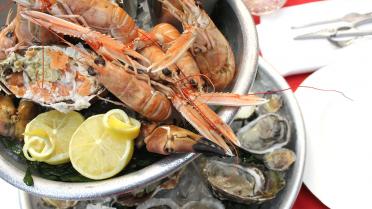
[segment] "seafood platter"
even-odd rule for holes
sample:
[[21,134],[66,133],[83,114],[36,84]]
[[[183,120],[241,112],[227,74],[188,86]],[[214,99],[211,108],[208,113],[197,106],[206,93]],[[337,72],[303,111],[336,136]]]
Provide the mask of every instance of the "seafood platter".
[[[238,196],[230,196],[222,191],[240,192],[244,191],[244,186],[238,186],[244,182],[236,174],[244,175],[244,171],[236,163],[228,164],[235,161],[237,159],[221,159],[214,157],[201,157],[196,160],[166,180],[149,185],[145,190],[139,190],[135,193],[90,201],[67,201],[59,202],[48,199],[43,199],[23,192],[19,193],[21,209],[48,209],[66,206],[76,209],[85,208],[137,208],[132,205],[138,204],[138,208],[149,208],[157,206],[161,208],[188,208],[192,206],[204,206],[204,208],[224,208],[281,209],[291,208],[301,184],[305,149],[304,144],[305,136],[301,115],[292,92],[266,96],[272,101],[264,106],[243,108],[238,114],[232,124],[234,130],[241,130],[248,129],[253,132],[251,123],[256,124],[267,125],[280,118],[288,121],[290,135],[288,144],[272,153],[287,153],[288,159],[296,161],[287,172],[271,173],[266,181],[272,181],[271,186],[272,191],[277,190],[276,197],[270,196],[259,200],[252,198],[242,199]],[[288,87],[282,77],[268,64],[264,61],[260,60],[258,75],[251,92],[261,92],[276,89],[283,89]],[[254,166],[262,165],[268,157],[274,155],[270,154],[260,159],[259,155],[253,158],[242,153],[238,164],[243,165],[258,163]],[[217,177],[220,172],[233,178],[229,180]],[[291,153],[290,149],[297,154],[295,160]],[[278,167],[273,170],[281,170],[286,167]],[[249,203],[249,206],[235,202]],[[231,171],[225,167],[238,170]],[[270,164],[264,165],[273,169]],[[261,200],[266,202],[258,204]]]
[[[212,1],[178,0],[121,1],[101,0],[14,0],[17,9],[10,10],[0,33],[0,176],[9,183],[31,194],[44,197],[38,207],[71,208],[75,207],[90,208],[197,208],[237,208],[275,203],[289,209],[297,193],[302,175],[303,159],[303,128],[300,114],[291,93],[275,93],[274,89],[283,87],[283,81],[274,78],[267,69],[256,76],[258,53],[256,35],[253,22],[243,2],[230,0]],[[247,93],[256,77],[256,85],[251,94]],[[88,199],[96,199],[92,202],[79,201]],[[198,195],[191,191],[201,191]],[[66,199],[59,202],[53,199]]]

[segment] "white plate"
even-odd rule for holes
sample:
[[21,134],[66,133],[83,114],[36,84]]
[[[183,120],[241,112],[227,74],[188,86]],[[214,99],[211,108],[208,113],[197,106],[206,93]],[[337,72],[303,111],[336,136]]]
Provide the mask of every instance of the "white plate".
[[323,89],[336,90],[340,91],[352,99],[352,101],[335,92],[328,92],[305,88],[299,88],[296,93],[304,117],[307,134],[307,158],[304,179],[306,185],[324,204],[333,209],[371,208],[372,170],[372,75],[372,57],[370,53],[366,55],[350,57],[339,59],[337,64],[330,65],[316,72],[304,81],[303,86],[310,86]]
[[1,179],[0,180],[0,208],[9,209],[18,209],[20,208],[19,204],[18,195],[18,190],[14,187],[7,183]]

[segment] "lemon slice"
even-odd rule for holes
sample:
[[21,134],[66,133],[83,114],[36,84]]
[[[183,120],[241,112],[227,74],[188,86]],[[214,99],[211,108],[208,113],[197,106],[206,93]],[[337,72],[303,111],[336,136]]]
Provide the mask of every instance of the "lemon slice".
[[135,139],[139,134],[141,125],[139,121],[132,118],[129,118],[127,114],[122,110],[118,109],[114,109],[106,113],[103,117],[103,123],[105,127],[110,129],[119,133],[124,137],[130,139]]
[[26,125],[24,140],[25,144],[23,149],[25,157],[35,160],[45,162],[49,164],[55,165],[69,162],[69,144],[73,134],[79,126],[83,123],[84,119],[82,115],[76,112],[71,112],[66,114],[53,110],[39,115],[29,123]]
[[103,121],[105,115],[97,115],[89,118],[78,128],[71,139],[69,152],[71,161],[73,166],[79,173],[88,178],[96,180],[105,179],[113,176],[120,172],[129,162],[132,157],[134,148],[134,141],[121,132],[106,127]]

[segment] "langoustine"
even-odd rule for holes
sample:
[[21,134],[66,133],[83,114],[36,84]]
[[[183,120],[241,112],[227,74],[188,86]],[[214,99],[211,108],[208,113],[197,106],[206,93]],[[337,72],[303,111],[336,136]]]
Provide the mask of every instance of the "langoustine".
[[14,0],[19,4],[35,10],[41,10],[48,11],[50,14],[59,16],[67,14],[66,19],[72,20],[75,22],[83,22],[83,24],[88,24],[92,28],[96,30],[110,35],[123,43],[130,43],[139,36],[139,29],[134,21],[121,7],[109,0],[57,0]]
[[2,29],[0,33],[0,60],[5,59],[8,54],[18,49],[26,48],[36,43],[50,44],[51,43],[57,43],[58,41],[57,37],[53,35],[50,31],[36,24],[31,23],[19,14],[26,9],[22,6],[17,4],[17,12],[16,17],[12,20],[10,20],[11,16],[11,11],[9,12],[7,20],[5,25]]
[[[175,63],[182,73],[185,76],[192,86],[194,86],[200,91],[202,91],[204,86],[204,81],[201,75],[199,68],[192,55],[189,51],[186,51]],[[162,47],[166,50],[171,47],[173,42],[177,40],[181,35],[179,31],[173,26],[167,23],[160,23],[153,28],[151,32],[154,36],[159,37],[160,40],[162,40]]]
[[[182,115],[185,118],[206,138],[223,148],[228,155],[233,155],[228,145],[230,143],[240,147],[240,143],[231,128],[220,119],[218,115],[207,106],[208,103],[226,105],[225,101],[227,101],[232,98],[231,102],[232,106],[238,106],[255,105],[265,103],[266,100],[253,95],[244,96],[233,94],[228,94],[212,93],[208,97],[208,93],[204,93],[208,99],[205,103],[198,100],[200,94],[194,91],[188,91],[187,85],[178,78],[176,73],[172,73],[168,75],[173,82],[168,82],[169,86],[154,84],[158,90],[163,92],[171,100],[173,105]],[[56,32],[66,34],[83,39],[91,45],[100,47],[93,49],[107,60],[116,60],[115,57],[121,56],[120,50],[124,45],[117,45],[119,43],[111,38],[90,29],[47,14],[35,11],[26,11],[21,14],[26,18],[35,23],[48,28]],[[151,63],[161,62],[169,57],[165,53],[164,56],[154,56],[148,57]],[[118,80],[109,81],[106,87],[112,92],[108,86],[112,85],[113,89],[118,88]],[[167,71],[162,71],[167,77]],[[114,93],[118,97],[123,101],[120,96]],[[196,99],[192,99],[193,95]],[[161,53],[161,50],[157,52]],[[166,118],[162,118],[164,121]]]
[[221,32],[216,26],[207,13],[196,4],[195,0],[158,0],[162,2],[166,9],[178,19],[183,25],[185,31],[191,30],[195,31],[196,35],[195,41],[192,44],[191,51],[194,56],[202,74],[204,74],[211,79],[217,90],[221,90],[225,88],[230,84],[234,77],[236,69],[234,54],[229,43]]
[[[128,107],[144,116],[151,121],[163,121],[169,118],[172,112],[172,106],[170,100],[163,93],[152,88],[146,80],[140,77],[133,72],[116,62],[111,62],[100,57],[85,53],[84,58],[96,70],[99,82],[103,85],[121,101]],[[219,147],[220,145],[216,144],[209,140],[188,130],[176,126],[168,125],[163,125],[159,127],[153,126],[147,131],[146,140],[148,151],[163,154],[167,154],[183,152],[208,152],[222,155],[225,151]],[[164,88],[169,89],[161,84],[156,84]],[[185,108],[190,108],[187,103]]]
[[[128,55],[146,62],[147,61],[134,52],[134,50],[142,49],[153,44],[155,42],[162,43],[159,39],[151,33],[146,32],[138,27],[135,22],[121,7],[109,0],[84,0],[80,1],[68,0],[13,0],[21,5],[34,10],[46,11],[53,15],[64,17],[64,19],[83,25],[114,38],[117,42],[109,47],[104,46],[110,43],[90,44],[84,37],[79,37],[86,41],[91,47],[102,52],[108,50],[112,53],[118,53],[116,58],[120,58],[119,60],[139,69],[142,69],[135,61],[123,55]],[[157,70],[161,70],[170,66],[184,54],[188,49],[190,44],[194,39],[194,35],[187,32],[177,39],[177,43],[167,51],[167,59],[157,63]],[[95,35],[95,39],[100,39],[104,42],[105,37],[93,33],[92,30],[86,30],[85,33],[91,33],[90,36]],[[114,52],[113,49],[116,46],[117,48]],[[137,64],[137,66],[132,65]]]

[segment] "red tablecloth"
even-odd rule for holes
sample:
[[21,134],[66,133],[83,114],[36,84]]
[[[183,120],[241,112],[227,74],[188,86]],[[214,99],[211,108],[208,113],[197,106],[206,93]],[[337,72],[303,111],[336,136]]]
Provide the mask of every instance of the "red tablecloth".
[[[323,204],[307,189],[305,185],[303,185],[301,189],[300,193],[294,205],[293,209],[328,209],[328,207],[327,207]],[[299,74],[301,75],[297,75],[286,77],[286,79],[289,84],[294,91],[295,91],[305,78],[311,74]],[[288,0],[285,6],[290,6],[307,3],[316,1],[320,1],[318,0]],[[256,22],[260,22],[258,18],[255,18]],[[264,53],[263,56],[264,58]]]

